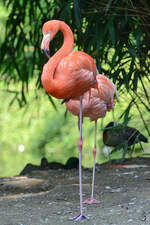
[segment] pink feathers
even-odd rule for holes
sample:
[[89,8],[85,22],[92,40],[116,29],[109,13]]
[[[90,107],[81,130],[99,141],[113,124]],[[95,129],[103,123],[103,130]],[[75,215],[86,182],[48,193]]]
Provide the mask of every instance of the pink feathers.
[[[98,86],[98,90],[94,88],[91,88],[91,92],[87,92],[83,95],[83,99],[82,101],[83,105],[82,107],[83,113],[83,117],[89,117],[91,121],[95,121],[99,118],[103,118],[106,114],[106,112],[112,110],[115,104],[114,95],[114,94],[117,93],[116,87],[111,80],[106,77],[106,76],[98,74],[96,78]],[[70,100],[70,101],[66,103],[66,106],[69,111],[74,115],[75,115],[79,116],[80,106],[80,101],[78,100]]]

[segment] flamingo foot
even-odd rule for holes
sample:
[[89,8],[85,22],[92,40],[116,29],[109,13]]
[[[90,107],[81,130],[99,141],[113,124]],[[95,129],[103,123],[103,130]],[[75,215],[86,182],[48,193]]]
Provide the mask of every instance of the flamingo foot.
[[78,216],[73,218],[72,220],[75,222],[83,220],[88,219],[87,217],[82,214],[81,214]]
[[99,204],[101,202],[93,198],[90,198],[82,202],[85,204]]

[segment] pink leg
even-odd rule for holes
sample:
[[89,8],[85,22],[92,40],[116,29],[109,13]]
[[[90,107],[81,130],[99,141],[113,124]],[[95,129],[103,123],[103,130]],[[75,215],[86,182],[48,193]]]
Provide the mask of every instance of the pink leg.
[[73,221],[79,221],[84,219],[88,219],[86,218],[88,217],[84,216],[83,211],[83,205],[82,190],[82,97],[80,97],[80,115],[79,119],[80,117],[79,124],[80,134],[80,138],[78,143],[79,155],[79,177],[80,193],[80,215],[74,218],[73,217]]
[[94,188],[95,174],[95,164],[96,150],[96,135],[97,125],[97,121],[95,121],[95,130],[94,141],[93,156],[93,170],[92,183],[92,187],[91,198],[88,199],[83,202],[84,203],[88,204],[99,203],[99,201],[95,199],[94,200],[93,194],[94,196]]

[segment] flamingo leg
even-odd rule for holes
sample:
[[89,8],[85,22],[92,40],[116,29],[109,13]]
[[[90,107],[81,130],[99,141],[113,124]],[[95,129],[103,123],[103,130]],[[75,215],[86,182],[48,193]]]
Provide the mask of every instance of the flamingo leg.
[[79,178],[80,194],[80,215],[74,218],[73,217],[73,221],[79,221],[84,219],[88,219],[86,218],[88,217],[84,216],[83,211],[83,204],[82,189],[82,142],[83,144],[82,139],[82,97],[80,97],[80,111],[79,122],[80,138],[78,143],[79,155]]
[[95,126],[94,141],[93,156],[93,170],[92,183],[92,187],[91,198],[88,199],[83,202],[83,203],[88,204],[99,203],[99,201],[95,199],[94,199],[93,195],[94,197],[94,190],[95,176],[95,165],[96,151],[96,138],[97,124],[97,119],[95,122]]

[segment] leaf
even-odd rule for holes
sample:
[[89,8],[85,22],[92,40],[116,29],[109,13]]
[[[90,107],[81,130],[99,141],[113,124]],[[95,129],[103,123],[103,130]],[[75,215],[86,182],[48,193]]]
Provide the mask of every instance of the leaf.
[[129,89],[129,85],[128,78],[126,71],[124,69],[120,70],[122,71],[123,79],[125,86],[128,92]]
[[107,13],[110,8],[111,4],[112,4],[113,0],[109,0],[107,4],[105,9],[106,13]]
[[123,124],[124,126],[125,127],[126,127],[131,118],[130,114],[131,104],[129,104],[125,111]]
[[133,72],[134,74],[134,69],[135,63],[133,59],[130,63],[130,66],[128,76],[128,84],[130,82]]
[[56,111],[57,111],[57,108],[54,102],[52,97],[51,96],[47,94],[49,100]]
[[14,96],[9,103],[8,107],[8,111],[12,105],[13,104],[16,99],[17,101],[17,94],[15,95]]
[[123,122],[124,126],[128,126],[127,125],[131,118],[130,113],[130,108],[131,110],[133,103],[134,105],[134,99],[132,99],[124,111],[120,116],[119,118],[120,120],[123,116],[124,117]]
[[123,54],[121,54],[122,52],[122,48],[123,46],[119,44],[120,45],[116,47],[115,50],[115,51],[112,58],[111,64],[111,68],[113,68],[117,63],[117,59],[118,57],[120,62],[120,58],[123,58]]
[[136,91],[137,89],[138,80],[139,76],[139,72],[137,71],[135,71],[133,81],[133,91]]
[[81,13],[79,5],[79,0],[74,0],[74,12],[76,24],[79,31],[81,32],[81,28],[82,24],[81,23]]
[[115,30],[114,26],[113,17],[110,17],[109,21],[107,26],[108,26],[109,33],[111,38],[111,40],[114,46],[115,42]]
[[129,52],[130,52],[133,57],[138,57],[136,58],[140,59],[139,55],[137,54],[134,48],[128,45],[127,44],[127,48]]
[[140,49],[140,45],[141,41],[142,33],[141,29],[138,27],[136,35],[136,44],[138,49]]
[[66,120],[68,114],[68,110],[66,108],[64,116]]

